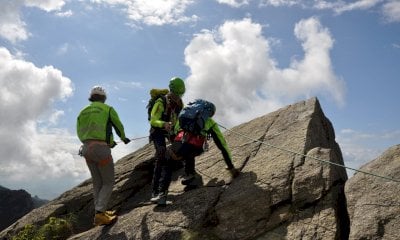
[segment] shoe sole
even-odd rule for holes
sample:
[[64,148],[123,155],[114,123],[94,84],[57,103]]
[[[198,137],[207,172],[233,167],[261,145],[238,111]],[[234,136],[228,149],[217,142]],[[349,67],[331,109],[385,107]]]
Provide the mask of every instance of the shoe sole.
[[98,223],[94,222],[94,226],[104,226],[112,224],[116,222],[117,221],[117,217],[113,218],[109,223]]

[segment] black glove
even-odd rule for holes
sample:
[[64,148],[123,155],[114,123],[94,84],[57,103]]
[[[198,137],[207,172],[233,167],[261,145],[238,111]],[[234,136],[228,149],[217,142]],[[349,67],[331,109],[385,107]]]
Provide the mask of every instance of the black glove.
[[111,148],[114,148],[117,144],[114,140],[113,142],[109,144],[110,149]]
[[126,144],[128,144],[131,140],[129,138],[125,138],[124,140],[123,138],[123,142]]

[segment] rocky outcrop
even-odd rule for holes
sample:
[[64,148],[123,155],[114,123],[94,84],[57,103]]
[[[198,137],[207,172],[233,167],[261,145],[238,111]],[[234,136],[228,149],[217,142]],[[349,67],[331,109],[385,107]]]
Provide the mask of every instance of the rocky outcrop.
[[361,173],[356,173],[346,184],[345,190],[347,198],[349,215],[351,224],[350,239],[388,239],[392,240],[399,239],[400,213],[400,182],[397,182],[400,178],[400,145],[396,145],[388,149],[379,157],[360,168],[360,170],[386,177],[397,179],[397,181],[392,181]]
[[23,216],[29,212],[34,208],[34,205],[30,194],[24,190],[11,190],[0,186],[0,216],[2,216],[0,219],[0,231],[6,228]]
[[116,184],[110,206],[119,210],[119,219],[114,225],[105,227],[92,227],[93,205],[90,180],[86,181],[40,208],[34,210],[4,231],[0,233],[0,238],[5,239],[19,231],[27,223],[43,224],[50,216],[64,216],[73,212],[78,219],[74,226],[76,234],[71,239],[216,239],[348,239],[349,223],[344,192],[344,185],[347,179],[346,171],[342,168],[328,163],[332,162],[343,165],[341,150],[336,142],[333,128],[329,120],[325,117],[317,99],[313,98],[286,107],[233,128],[225,132],[225,136],[232,153],[234,164],[243,172],[233,181],[226,170],[222,155],[214,144],[210,143],[210,150],[196,159],[196,169],[202,177],[203,187],[185,192],[179,180],[181,168],[174,173],[169,195],[169,203],[165,208],[158,207],[149,203],[154,149],[150,144],[119,160],[116,164]]

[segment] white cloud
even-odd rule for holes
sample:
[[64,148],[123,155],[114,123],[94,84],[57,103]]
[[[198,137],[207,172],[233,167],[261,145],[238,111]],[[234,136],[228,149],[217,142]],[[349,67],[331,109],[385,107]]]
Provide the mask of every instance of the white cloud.
[[26,23],[21,20],[19,13],[19,9],[21,5],[21,1],[6,1],[2,3],[0,10],[0,36],[4,38],[13,43],[22,40],[26,40],[29,36],[29,34],[25,28]]
[[261,5],[265,5],[268,6],[270,5],[275,7],[286,6],[291,6],[299,4],[301,4],[301,1],[295,0],[262,0],[260,1]]
[[70,48],[70,44],[68,43],[64,43],[63,45],[58,48],[56,53],[58,54],[56,55],[63,55],[67,53],[69,48]]
[[396,0],[394,0],[386,2],[382,8],[383,13],[385,17],[388,22],[400,22],[400,1]]
[[65,4],[66,1],[64,0],[25,0],[23,4],[29,7],[36,7],[46,11],[49,12],[56,10],[60,10]]
[[[75,184],[88,176],[84,163],[77,154],[79,143],[75,135],[62,129],[48,128],[64,115],[63,111],[52,110],[52,105],[57,101],[63,101],[72,95],[73,89],[71,80],[63,76],[60,71],[51,66],[47,66],[40,68],[31,63],[15,57],[5,48],[0,48],[0,105],[1,117],[0,126],[0,146],[0,156],[0,181],[4,186],[14,188],[23,188],[34,194],[46,197],[55,197],[56,192],[49,191],[50,184],[52,189],[64,189],[55,187],[60,183],[59,179],[66,179],[60,184]],[[53,179],[45,184],[41,183],[47,179]],[[35,188],[37,192],[31,192]]]
[[295,24],[295,35],[302,43],[304,54],[303,59],[292,62],[289,68],[279,69],[274,58],[270,56],[270,42],[262,34],[262,26],[247,19],[226,22],[215,31],[204,31],[196,35],[185,49],[185,62],[192,72],[186,80],[187,92],[184,97],[186,102],[198,98],[204,98],[213,101],[217,107],[216,119],[229,126],[235,125],[261,115],[265,114],[297,99],[322,94],[326,94],[330,96],[340,105],[344,104],[344,82],[336,76],[332,69],[329,52],[333,44],[333,40],[328,30],[322,27],[317,18],[310,18]]
[[345,12],[357,10],[364,10],[369,9],[378,5],[378,4],[383,2],[385,0],[360,0],[348,3],[344,1],[341,0],[337,1],[332,1],[318,0],[313,3],[313,8],[318,9],[331,9],[338,14]]
[[185,14],[186,8],[195,2],[192,0],[150,0],[152,1],[144,0],[92,0],[92,2],[97,3],[102,3],[107,4],[113,6],[121,6],[127,15],[127,17],[135,22],[143,23],[149,25],[154,25],[175,24],[197,20],[197,16],[186,16]]
[[335,11],[338,13],[355,10],[363,10],[368,9],[375,6],[379,3],[383,1],[384,0],[360,0],[352,3],[344,4],[342,6],[335,8]]
[[134,89],[141,89],[143,88],[142,83],[138,82],[130,81],[120,81],[116,80],[118,81],[111,81],[103,86],[105,87],[105,88],[110,90],[119,91],[124,91]]
[[[381,3],[385,2],[385,0],[361,0],[349,2],[341,0],[332,1],[320,0],[300,0],[302,1],[294,0],[260,0],[260,6],[272,6],[276,7],[289,6],[299,6],[305,9],[330,10],[334,11],[337,15],[346,12],[358,10],[365,10],[370,9],[377,6]],[[397,8],[399,3],[397,0],[391,0],[385,4],[384,10],[385,16],[386,14],[390,20],[393,16],[395,20],[399,16]]]
[[[400,135],[400,131],[365,132],[357,131],[353,129],[343,129],[337,133],[336,141],[339,143],[343,156],[344,160],[346,166],[356,169],[358,169],[363,165],[373,160],[383,153],[386,149],[399,143]],[[351,175],[355,172],[349,169],[347,174]]]
[[56,15],[60,17],[71,17],[73,14],[74,13],[70,10],[62,12],[57,12]]
[[248,5],[249,4],[249,0],[218,0],[216,1],[222,4],[226,4],[233,7],[239,7],[244,5]]
[[117,81],[111,85],[114,85],[112,86],[118,87],[124,89],[128,88],[131,89],[139,89],[143,88],[142,83],[140,82],[136,82],[132,81],[128,82],[124,81]]
[[52,124],[52,125],[56,125],[61,117],[65,115],[64,111],[60,110],[57,110],[53,112],[50,116],[48,120],[48,122]]
[[23,6],[30,7],[36,7],[40,9],[44,10],[48,12],[56,10],[60,10],[65,3],[65,0],[17,0],[11,1],[7,0],[1,2],[0,15],[0,36],[14,44],[19,41],[22,41],[28,39],[30,35],[26,28],[26,24],[21,18],[20,14],[20,10]]

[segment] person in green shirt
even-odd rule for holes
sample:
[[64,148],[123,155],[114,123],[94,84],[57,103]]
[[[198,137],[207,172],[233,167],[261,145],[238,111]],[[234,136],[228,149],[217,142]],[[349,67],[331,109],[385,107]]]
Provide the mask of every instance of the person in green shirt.
[[181,98],[185,92],[185,85],[183,79],[174,76],[169,83],[169,93],[162,97],[158,98],[151,109],[150,120],[150,139],[153,143],[155,148],[155,158],[152,185],[152,193],[150,201],[156,203],[159,199],[162,193],[160,190],[160,183],[162,176],[163,169],[167,167],[167,162],[165,158],[166,148],[166,140],[172,141],[176,132],[177,118],[183,106]]
[[172,144],[168,147],[166,157],[167,167],[163,169],[162,175],[165,176],[161,179],[160,186],[160,191],[161,193],[157,203],[160,206],[165,206],[167,201],[168,189],[171,181],[172,169],[172,163],[177,160],[184,160],[184,169],[185,173],[184,178],[181,183],[186,186],[185,189],[192,189],[197,187],[197,183],[196,178],[199,177],[195,170],[195,157],[203,153],[204,149],[203,147],[206,142],[207,136],[210,135],[222,154],[226,165],[226,170],[228,170],[232,177],[235,178],[239,175],[239,170],[235,168],[232,162],[232,158],[226,141],[216,122],[211,118],[215,113],[215,105],[212,104],[213,109],[212,114],[205,122],[203,129],[200,132],[200,134],[196,134],[189,132],[185,132],[184,130],[180,129],[179,122],[177,127],[179,130]]
[[76,128],[78,137],[83,144],[80,151],[80,155],[84,157],[92,177],[95,214],[94,221],[94,225],[106,225],[115,221],[117,217],[115,211],[107,210],[108,205],[112,192],[115,180],[114,177],[114,165],[111,150],[116,144],[113,137],[112,128],[125,144],[131,142],[125,135],[124,128],[116,111],[109,105],[105,104],[106,94],[105,89],[99,86],[95,86],[91,89],[89,100],[91,103],[81,110],[77,118]]

